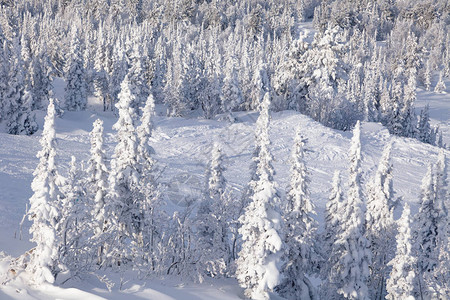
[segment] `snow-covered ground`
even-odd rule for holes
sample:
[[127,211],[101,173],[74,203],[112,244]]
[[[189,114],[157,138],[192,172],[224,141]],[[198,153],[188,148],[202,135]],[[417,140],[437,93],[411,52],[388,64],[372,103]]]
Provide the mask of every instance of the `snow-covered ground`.
[[[163,116],[163,107],[158,107],[159,113],[155,120],[156,129],[152,141],[161,172],[160,182],[165,183],[168,207],[175,210],[183,206],[182,195],[195,196],[202,187],[204,171],[213,141],[221,142],[226,157],[225,162],[227,180],[237,190],[241,190],[249,180],[248,168],[250,163],[254,139],[253,131],[257,113],[249,112],[236,114],[238,122],[231,124],[224,121],[193,118],[168,118]],[[347,155],[352,132],[342,132],[325,127],[305,116],[293,111],[284,111],[272,114],[273,119],[270,131],[277,181],[282,189],[288,184],[289,157],[296,127],[300,127],[304,136],[308,140],[306,158],[311,178],[310,191],[317,210],[319,223],[323,223],[323,212],[330,188],[333,172],[337,169],[342,171],[344,183],[347,173],[348,162]],[[202,284],[182,283],[181,279],[172,278],[147,281],[127,281],[120,290],[117,283],[110,293],[104,285],[94,278],[77,281],[58,287],[47,285],[31,287],[18,283],[0,286],[0,299],[217,299],[239,299],[243,294],[235,280],[210,280]],[[29,241],[28,224],[25,220],[21,236],[19,229],[19,224],[25,211],[31,192],[32,174],[38,162],[36,155],[39,149],[40,131],[32,136],[16,136],[0,133],[0,250],[11,256],[18,256],[34,246]],[[434,163],[437,158],[438,148],[415,140],[391,136],[383,126],[373,123],[362,123],[362,145],[364,180],[366,181],[372,176],[384,146],[392,139],[394,143],[392,155],[394,166],[394,187],[397,195],[411,204],[412,212],[416,212],[422,178],[425,174],[428,163]],[[80,161],[88,159],[89,133],[93,123],[97,118],[103,119],[110,155],[114,146],[114,133],[111,128],[117,118],[112,113],[103,111],[95,99],[91,99],[88,110],[81,112],[67,112],[55,121],[58,140],[58,163],[60,171],[64,176],[72,154]],[[419,90],[417,105],[418,111],[428,103],[433,124],[439,125],[444,134],[444,142],[450,145],[450,88],[442,95]],[[56,82],[55,95],[62,98],[61,82]],[[44,115],[43,111],[38,117],[41,129]],[[0,264],[0,282],[5,267]],[[397,210],[396,219],[401,214]],[[450,151],[445,154],[450,158]],[[445,83],[450,87],[450,82]]]

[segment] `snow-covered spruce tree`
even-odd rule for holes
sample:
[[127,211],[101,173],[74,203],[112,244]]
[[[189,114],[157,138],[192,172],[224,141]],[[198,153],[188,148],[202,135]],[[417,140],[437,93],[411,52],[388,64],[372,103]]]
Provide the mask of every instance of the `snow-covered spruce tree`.
[[108,98],[109,75],[105,68],[104,64],[107,59],[107,50],[109,50],[105,48],[109,46],[103,34],[103,26],[100,25],[97,35],[97,47],[94,59],[94,74],[95,72],[94,81],[94,87],[95,95],[98,99],[102,101],[103,105],[103,110],[106,111],[108,104],[107,98]]
[[436,263],[433,259],[432,254],[436,246],[437,224],[437,216],[439,216],[439,212],[437,211],[436,202],[435,188],[434,186],[435,182],[433,169],[430,163],[426,174],[422,181],[419,212],[415,215],[415,229],[414,236],[417,248],[418,256],[419,273],[429,272],[433,269]]
[[196,247],[200,257],[199,261],[202,265],[202,270],[208,275],[213,277],[222,276],[227,273],[227,265],[230,261],[230,249],[228,239],[227,221],[228,217],[225,205],[223,202],[226,188],[226,180],[224,176],[223,157],[219,144],[214,143],[211,153],[211,158],[207,166],[205,174],[205,188],[202,201],[199,207],[196,220],[198,240]]
[[138,203],[141,199],[137,199],[135,192],[141,177],[140,169],[138,169],[138,162],[137,149],[138,143],[135,128],[136,113],[132,105],[136,97],[131,92],[127,75],[121,85],[121,91],[119,94],[119,100],[116,104],[119,114],[119,120],[113,125],[113,129],[117,131],[117,143],[111,163],[111,169],[109,178],[111,202],[106,213],[108,218],[112,222],[115,232],[111,232],[110,236],[113,240],[109,243],[110,247],[108,254],[111,260],[111,263],[119,266],[130,261],[132,257],[130,244],[134,241],[134,236],[140,227],[141,218],[140,217]]
[[437,260],[437,265],[433,272],[429,273],[425,278],[425,280],[430,290],[430,294],[432,299],[446,299],[450,293],[450,242],[449,233],[445,234],[444,232],[439,232],[437,238],[438,242],[437,251],[438,255]]
[[240,107],[243,102],[243,98],[241,88],[239,84],[238,73],[236,67],[237,63],[235,59],[231,57],[227,61],[225,69],[225,75],[224,82],[222,87],[222,91],[221,110],[225,113],[227,113],[230,121],[233,122],[235,118],[232,116],[232,112]]
[[57,225],[60,218],[60,206],[59,202],[61,194],[58,184],[59,176],[57,172],[55,160],[56,154],[56,135],[54,127],[55,113],[55,108],[53,103],[53,99],[51,99],[48,107],[40,143],[42,148],[37,155],[39,159],[39,163],[34,172],[34,177],[31,187],[33,191],[33,195],[30,199],[30,207],[27,213],[29,219],[32,223],[29,231],[32,236],[31,241],[37,244],[35,248],[29,251],[30,257],[30,261],[27,263],[26,270],[31,276],[32,281],[36,284],[40,284],[44,282],[53,283],[57,275],[62,268],[59,263],[59,250],[60,238],[57,233]]
[[446,88],[446,86],[443,79],[443,74],[442,70],[439,74],[439,79],[434,89],[435,94],[436,93],[440,93],[445,92]]
[[[323,252],[325,257],[331,252],[333,245],[336,240],[340,225],[340,215],[339,217],[340,206],[343,200],[343,194],[341,186],[340,171],[335,171],[333,178],[331,192],[327,202],[326,207],[325,227],[323,235]],[[327,276],[327,273],[323,274]]]
[[245,103],[246,108],[250,110],[257,110],[259,106],[263,99],[264,95],[268,92],[270,93],[272,88],[271,89],[269,77],[267,71],[267,65],[261,62],[256,68],[253,74],[252,82],[253,88],[251,89],[251,93],[250,97],[251,101],[250,103]]
[[416,77],[414,72],[409,76],[407,84],[404,89],[403,107],[401,112],[403,116],[403,130],[404,128],[403,136],[410,137],[414,138],[417,137],[417,116],[416,116],[414,104],[416,100]]
[[425,90],[430,91],[431,84],[431,80],[432,74],[431,65],[429,59],[428,59],[426,63],[426,65],[425,70],[423,75],[424,79]]
[[128,76],[131,86],[131,91],[137,99],[133,104],[135,109],[140,116],[139,108],[144,106],[150,93],[149,88],[145,79],[145,72],[144,68],[145,66],[144,61],[143,50],[141,42],[135,41],[131,52],[130,59],[130,67],[128,71]]
[[90,210],[92,218],[90,225],[93,246],[95,253],[91,253],[96,256],[98,265],[102,265],[107,248],[104,241],[105,237],[103,234],[105,233],[110,225],[105,215],[105,208],[107,199],[108,187],[108,178],[109,172],[107,166],[107,161],[104,144],[103,129],[103,120],[97,119],[93,124],[93,129],[90,134],[90,144],[91,142],[90,157],[86,171],[87,179],[87,188],[90,205],[94,208]]
[[394,194],[392,181],[393,171],[391,159],[392,143],[391,141],[384,150],[375,175],[368,189],[366,219],[365,225],[366,229],[365,233],[367,238],[372,255],[369,268],[371,272],[369,280],[369,284],[372,294],[372,299],[380,299],[384,298],[385,292],[385,282],[388,272],[386,264],[393,256],[394,250],[391,246],[394,244],[395,226],[393,215]]
[[277,186],[273,179],[274,171],[272,165],[272,156],[269,149],[270,143],[268,127],[270,118],[269,114],[270,98],[269,92],[265,96],[261,106],[261,112],[257,122],[257,126],[266,126],[263,128],[256,128],[261,134],[258,141],[259,151],[258,161],[256,171],[258,178],[251,187],[253,190],[250,201],[245,208],[244,213],[239,220],[241,224],[239,232],[242,237],[243,241],[237,264],[236,276],[241,286],[246,289],[245,293],[247,297],[254,299],[268,299],[268,293],[279,283],[280,275],[280,259],[283,252],[282,229],[282,220],[280,214],[280,198],[277,190]]
[[35,120],[35,116],[31,111],[31,107],[33,103],[33,98],[29,88],[28,84],[25,80],[25,72],[24,63],[21,57],[21,48],[16,38],[14,45],[14,48],[9,75],[8,87],[3,96],[3,108],[6,115],[5,117],[9,120],[7,124],[9,134],[23,134],[30,135],[37,131],[38,126]]
[[427,284],[431,290],[431,297],[434,299],[445,299],[445,296],[450,294],[450,281],[449,257],[450,243],[449,238],[450,228],[448,208],[446,203],[449,198],[447,175],[447,166],[445,154],[443,149],[441,149],[438,156],[438,160],[436,164],[435,178],[434,179],[435,204],[437,222],[436,247],[434,250],[433,257],[436,262],[435,270],[424,275]]
[[412,248],[411,222],[409,205],[405,202],[401,218],[397,221],[398,227],[398,232],[396,236],[397,247],[395,257],[387,265],[392,267],[392,269],[386,283],[387,294],[385,298],[389,300],[410,300],[417,299],[414,297],[416,270],[416,264],[417,260],[413,253]]
[[405,131],[404,124],[404,113],[403,115],[402,110],[404,111],[403,101],[404,95],[404,88],[405,82],[404,69],[402,65],[398,65],[396,69],[392,79],[390,96],[387,100],[389,107],[385,114],[385,123],[390,132],[397,135],[403,135]]
[[317,224],[313,217],[316,215],[314,206],[309,198],[309,191],[308,186],[309,182],[308,171],[304,160],[304,141],[299,128],[295,138],[291,159],[290,183],[287,189],[286,204],[283,212],[285,229],[284,241],[285,245],[285,251],[283,259],[284,264],[281,270],[282,280],[280,284],[276,289],[280,295],[287,299],[314,299],[315,292],[313,286],[307,277],[314,269],[319,257],[315,249],[316,234]]
[[197,46],[189,45],[186,50],[185,57],[183,58],[184,62],[183,66],[185,75],[184,81],[185,80],[184,94],[187,100],[188,98],[187,107],[192,110],[199,108],[202,103],[204,103],[207,98],[207,96],[204,92],[208,85],[207,74],[205,68],[205,63],[204,61],[197,52],[201,50]]
[[20,134],[30,135],[34,133],[38,130],[38,125],[35,119],[35,114],[31,112],[31,107],[33,100],[31,92],[27,90],[25,90],[22,97],[19,101],[19,105],[18,109],[11,117],[11,119],[8,124],[8,132],[11,134],[15,134],[22,135]]
[[138,247],[143,247],[144,257],[144,264],[149,264],[146,268],[150,267],[151,272],[155,270],[157,258],[157,251],[156,246],[159,241],[160,237],[163,220],[163,212],[160,210],[161,200],[159,187],[156,181],[156,160],[152,157],[154,150],[150,145],[150,140],[154,126],[153,120],[155,113],[155,105],[153,96],[150,92],[145,105],[142,111],[142,116],[140,120],[140,124],[136,129],[138,141],[137,150],[137,157],[138,167],[142,176],[139,182],[137,193],[142,200],[138,203],[140,216],[143,220],[139,222],[140,227],[138,234]]
[[5,111],[5,105],[3,100],[5,96],[7,88],[8,88],[8,84],[10,65],[9,57],[7,54],[7,49],[5,49],[6,43],[3,43],[4,37],[2,33],[2,29],[0,25],[0,101],[1,99],[0,106],[0,120],[4,120],[6,116]]
[[426,174],[422,181],[419,212],[415,215],[414,226],[414,231],[415,253],[418,259],[418,264],[419,296],[422,297],[428,293],[428,289],[425,285],[424,279],[428,274],[434,270],[437,264],[437,255],[436,257],[438,228],[441,214],[439,210],[435,185],[436,183],[432,165],[430,163]]
[[82,45],[78,29],[75,26],[72,30],[72,38],[70,47],[70,51],[68,55],[65,72],[65,79],[66,83],[65,92],[65,107],[69,110],[76,111],[85,109],[87,104],[87,90],[82,50]]
[[90,219],[87,202],[86,191],[84,188],[84,174],[82,169],[77,166],[76,158],[72,155],[69,173],[61,188],[63,195],[60,202],[61,206],[60,210],[61,216],[57,226],[57,232],[61,240],[60,256],[59,261],[74,275],[81,272],[85,272],[89,270],[91,266],[89,262],[91,257],[88,244],[89,232],[88,220]]
[[349,182],[348,194],[342,203],[340,213],[342,219],[341,226],[341,231],[333,247],[339,256],[339,260],[332,268],[331,272],[337,275],[332,279],[338,288],[337,292],[348,299],[370,299],[369,290],[367,284],[369,273],[368,267],[371,257],[368,247],[368,243],[364,233],[364,205],[361,187],[361,155],[360,132],[360,124],[358,120],[353,131],[353,136],[349,153],[350,159]]
[[46,49],[39,49],[40,53],[39,53],[34,57],[32,59],[29,69],[31,84],[31,91],[33,96],[33,100],[31,110],[40,109],[47,104],[50,97],[52,87],[51,64],[50,60],[46,52],[45,54]]
[[113,55],[113,66],[110,74],[109,75],[109,90],[111,97],[109,105],[111,110],[115,110],[115,105],[119,100],[119,94],[121,90],[121,84],[127,74],[128,68],[125,56],[125,51],[122,44],[120,39],[118,38],[114,44]]
[[332,268],[340,259],[339,254],[334,246],[337,239],[341,232],[341,222],[342,222],[340,213],[342,208],[341,207],[343,200],[343,194],[341,186],[340,171],[335,171],[333,179],[331,192],[326,205],[325,227],[322,236],[322,256],[326,259],[320,271],[323,281],[319,289],[320,297],[325,299],[339,299],[343,297],[337,294],[337,290],[334,277],[336,275],[332,273]]
[[[10,60],[8,65],[9,69],[6,73],[6,78],[7,82],[3,91],[2,106],[3,115],[5,119],[10,120],[13,116],[18,110],[19,102],[23,94],[24,86],[24,80],[23,63],[20,56],[20,52],[16,53],[21,49],[15,50],[19,46],[17,43],[17,38],[15,38],[13,47],[12,51],[7,51],[5,54],[7,60]],[[11,45],[5,45],[5,48],[9,47]]]
[[436,164],[435,190],[437,207],[440,211],[439,214],[443,219],[448,213],[448,208],[449,210],[448,203],[449,190],[448,183],[448,174],[447,163],[445,153],[443,149],[440,149],[438,156],[438,160]]
[[364,119],[368,121],[378,121],[380,118],[379,104],[380,98],[379,84],[380,78],[380,73],[378,70],[379,67],[377,57],[376,55],[372,55],[371,62],[366,64],[365,71],[363,86],[363,92],[364,114]]
[[432,130],[430,125],[429,110],[429,104],[428,104],[421,110],[420,114],[420,118],[418,124],[418,134],[417,136],[419,140],[425,143],[429,143],[431,142],[431,138]]
[[199,93],[203,102],[201,104],[202,109],[204,113],[204,117],[208,119],[212,118],[221,111],[220,105],[221,97],[221,82],[220,75],[214,72],[214,73],[210,75],[207,81],[206,85]]

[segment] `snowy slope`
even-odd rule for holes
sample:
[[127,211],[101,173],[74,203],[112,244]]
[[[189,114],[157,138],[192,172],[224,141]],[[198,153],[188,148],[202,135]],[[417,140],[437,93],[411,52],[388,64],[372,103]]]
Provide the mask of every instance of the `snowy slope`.
[[[220,142],[227,157],[225,161],[225,176],[236,190],[242,190],[249,178],[248,169],[253,149],[253,131],[257,113],[249,112],[237,114],[238,123],[230,124],[224,121],[199,119],[167,118],[162,116],[163,107],[157,107],[161,113],[155,118],[156,129],[152,140],[161,173],[160,181],[165,184],[168,207],[175,210],[183,206],[183,195],[196,196],[203,185],[203,175],[213,141]],[[272,114],[273,119],[270,131],[277,181],[283,189],[288,182],[289,158],[295,131],[299,125],[308,140],[306,158],[311,178],[310,190],[319,214],[318,218],[321,223],[334,169],[342,170],[345,184],[348,164],[347,155],[352,132],[342,132],[325,127],[305,116],[293,111],[285,111]],[[12,256],[18,256],[33,246],[28,240],[28,220],[24,224],[22,240],[19,234],[19,223],[24,213],[31,191],[32,173],[38,162],[36,155],[39,149],[40,131],[32,136],[16,136],[0,133],[0,250]],[[74,288],[45,286],[25,290],[23,286],[0,286],[0,299],[105,299],[238,299],[242,292],[235,280],[213,281],[200,285],[194,284],[181,285],[180,281],[174,278],[147,282],[127,282],[121,291],[116,285],[110,294],[98,280],[87,280],[72,284]],[[414,140],[391,136],[383,126],[373,123],[362,123],[362,145],[364,181],[372,176],[384,146],[393,138],[394,188],[398,195],[411,204],[413,213],[417,212],[417,205],[421,181],[428,163],[434,163],[437,158],[438,148]],[[72,154],[80,161],[87,159],[89,144],[89,132],[92,128],[92,122],[99,118],[103,119],[110,156],[114,146],[114,133],[111,128],[117,118],[112,113],[101,111],[101,106],[95,103],[95,99],[90,99],[90,106],[86,112],[67,112],[63,117],[56,120],[56,127],[58,142],[58,161],[60,172],[65,175]],[[444,133],[444,142],[450,145],[450,95],[419,91],[418,110],[429,102],[431,107],[430,114],[434,124],[439,124]],[[38,117],[42,128],[43,112]],[[60,93],[57,83],[56,96]],[[450,151],[445,154],[450,158]],[[398,210],[395,215],[399,217]]]

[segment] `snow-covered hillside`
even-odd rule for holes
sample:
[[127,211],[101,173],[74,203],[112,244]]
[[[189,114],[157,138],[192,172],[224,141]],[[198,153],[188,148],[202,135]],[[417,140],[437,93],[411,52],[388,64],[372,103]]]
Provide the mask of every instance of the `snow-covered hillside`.
[[[237,122],[231,124],[226,121],[191,118],[163,118],[163,107],[158,107],[159,114],[155,119],[156,128],[152,140],[161,173],[159,180],[165,187],[164,193],[168,210],[182,209],[184,197],[197,195],[202,189],[204,172],[213,141],[221,143],[225,156],[226,177],[236,191],[242,191],[249,179],[249,167],[254,146],[254,131],[257,112],[237,112]],[[310,183],[311,197],[317,208],[319,224],[323,224],[323,214],[334,170],[342,170],[344,184],[347,176],[348,156],[351,133],[330,129],[295,111],[273,112],[270,133],[276,173],[275,179],[283,189],[288,183],[289,158],[296,128],[300,127],[303,135],[307,140],[306,162],[310,172]],[[179,278],[124,282],[121,291],[116,283],[110,294],[103,284],[94,278],[87,278],[81,281],[71,281],[60,287],[47,285],[31,288],[18,282],[0,288],[0,299],[76,299],[82,297],[86,299],[201,299],[237,299],[243,294],[235,280],[210,280],[202,284],[182,283]],[[17,136],[0,133],[0,252],[16,257],[33,247],[29,240],[28,229],[30,224],[26,220],[20,234],[19,225],[32,192],[30,187],[33,172],[38,162],[36,154],[40,148],[39,141],[41,131],[31,136]],[[417,211],[420,183],[426,172],[427,164],[436,162],[438,148],[413,139],[391,136],[384,127],[376,123],[362,123],[363,182],[367,181],[373,175],[383,148],[390,140],[394,141],[392,155],[394,166],[394,187],[397,196],[410,203],[413,214]],[[109,157],[115,144],[112,126],[117,119],[111,112],[104,112],[95,99],[91,97],[88,110],[80,112],[66,112],[63,117],[56,120],[58,163],[63,175],[67,172],[71,155],[77,156],[78,161],[86,161],[89,151],[89,132],[92,128],[92,124],[98,117],[104,121]],[[450,94],[438,94],[419,91],[418,108],[429,102],[432,122],[439,125],[444,133],[444,142],[450,145]],[[0,275],[7,266],[3,262],[0,266]],[[38,119],[42,129],[43,112]],[[62,94],[57,82],[56,95]],[[113,275],[111,280],[119,282],[117,275]],[[395,217],[399,218],[401,211],[395,211]],[[450,151],[445,154],[450,158]]]

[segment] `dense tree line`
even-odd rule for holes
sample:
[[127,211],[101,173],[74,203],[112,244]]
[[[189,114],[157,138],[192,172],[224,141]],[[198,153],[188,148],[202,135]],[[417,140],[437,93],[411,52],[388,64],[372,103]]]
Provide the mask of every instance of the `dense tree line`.
[[[156,103],[165,103],[168,116],[182,116],[193,110],[201,110],[207,119],[223,112],[233,122],[233,111],[257,109],[265,93],[269,92],[273,98],[271,110],[295,109],[328,126],[348,131],[359,120],[381,122],[394,134],[417,138],[424,142],[443,146],[440,130],[430,127],[428,112],[424,111],[417,117],[414,108],[417,85],[438,93],[445,90],[444,78],[450,77],[449,54],[449,6],[447,1],[431,0],[413,1],[320,1],[310,0],[264,1],[251,0],[245,1],[144,0],[46,1],[2,1],[0,19],[0,118],[7,123],[9,132],[16,134],[31,134],[37,130],[32,111],[46,107],[51,93],[52,77],[64,77],[67,84],[65,98],[55,103],[58,111],[85,109],[88,95],[96,95],[106,109],[115,110],[121,83],[126,75],[135,88],[134,108],[144,104],[150,92],[154,95]],[[300,22],[313,19],[315,35],[303,35]]]

